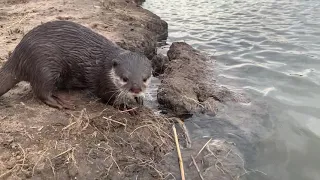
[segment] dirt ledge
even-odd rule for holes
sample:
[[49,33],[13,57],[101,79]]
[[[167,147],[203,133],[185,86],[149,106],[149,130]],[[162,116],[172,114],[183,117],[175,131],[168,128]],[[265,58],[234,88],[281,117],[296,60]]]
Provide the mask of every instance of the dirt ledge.
[[[158,63],[154,62],[153,64],[164,66],[165,69],[160,77],[161,83],[158,90],[158,94],[157,98],[160,105],[175,116],[183,116],[195,113],[206,113],[217,114],[220,105],[226,102],[249,102],[246,98],[240,94],[234,92],[225,87],[218,85],[215,80],[214,69],[209,67],[214,67],[214,62],[207,56],[196,50],[186,43],[182,42],[173,42],[167,53],[168,61],[164,60],[165,58],[161,56],[156,60],[167,62],[167,64]],[[160,67],[154,67],[157,69],[164,69]]]

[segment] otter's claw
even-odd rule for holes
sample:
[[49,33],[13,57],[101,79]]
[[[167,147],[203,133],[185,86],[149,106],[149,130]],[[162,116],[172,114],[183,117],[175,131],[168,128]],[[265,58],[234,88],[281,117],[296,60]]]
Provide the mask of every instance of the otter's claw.
[[136,102],[141,106],[143,106],[144,102],[144,101],[143,97],[135,97]]

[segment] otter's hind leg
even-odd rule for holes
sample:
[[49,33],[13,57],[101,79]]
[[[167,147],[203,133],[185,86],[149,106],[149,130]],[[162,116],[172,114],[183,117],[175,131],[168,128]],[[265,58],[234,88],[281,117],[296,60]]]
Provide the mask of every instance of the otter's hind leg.
[[12,73],[14,72],[6,70],[3,68],[1,69],[0,70],[0,96],[1,96],[7,92],[16,85],[19,81],[19,80],[15,78],[15,77]]
[[66,108],[64,109],[69,109],[69,107],[67,104],[66,105],[62,99],[55,95],[55,90],[57,89],[56,84],[60,74],[58,73],[51,73],[47,71],[46,72],[40,73],[37,77],[30,80],[30,83],[35,94],[41,101],[51,107],[61,109]]

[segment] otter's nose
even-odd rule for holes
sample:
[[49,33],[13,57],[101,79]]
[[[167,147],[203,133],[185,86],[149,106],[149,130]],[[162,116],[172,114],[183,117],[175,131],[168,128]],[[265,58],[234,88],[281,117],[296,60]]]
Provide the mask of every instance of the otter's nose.
[[142,91],[141,88],[135,87],[133,87],[129,90],[132,92],[136,94],[140,93]]

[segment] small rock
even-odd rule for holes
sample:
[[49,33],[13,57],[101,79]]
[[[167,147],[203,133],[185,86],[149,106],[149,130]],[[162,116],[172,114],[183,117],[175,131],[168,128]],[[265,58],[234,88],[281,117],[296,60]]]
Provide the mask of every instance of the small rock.
[[43,162],[41,162],[37,164],[36,168],[37,172],[40,172],[45,170],[45,165],[47,165]]
[[3,161],[8,161],[10,159],[11,155],[9,152],[3,152],[1,155],[1,156],[0,160]]
[[164,71],[167,67],[169,61],[168,57],[163,55],[164,54],[159,54],[155,56],[152,59],[153,75],[155,76],[159,76],[159,75],[164,73]]
[[7,169],[11,169],[15,166],[16,162],[16,161],[12,159],[10,160],[6,163],[7,167]]
[[74,179],[74,177],[75,179],[78,174],[79,173],[76,167],[72,164],[71,164],[68,169],[68,171],[69,177]]
[[[206,113],[215,114],[218,110],[217,108],[219,104],[230,101],[235,102],[243,102],[246,100],[242,96],[233,92],[226,88],[218,86],[213,78],[215,73],[209,67],[214,65],[208,60],[209,58],[199,52],[186,43],[182,42],[173,42],[167,53],[168,60],[162,59],[164,57],[156,56],[153,60],[154,71],[164,73],[161,77],[161,84],[158,89],[157,100],[161,106],[177,116],[187,116],[194,113]],[[165,64],[164,68],[160,68],[162,64]]]
[[11,136],[7,136],[9,137],[6,137],[2,143],[3,146],[7,146],[12,144],[14,140],[15,139]]

